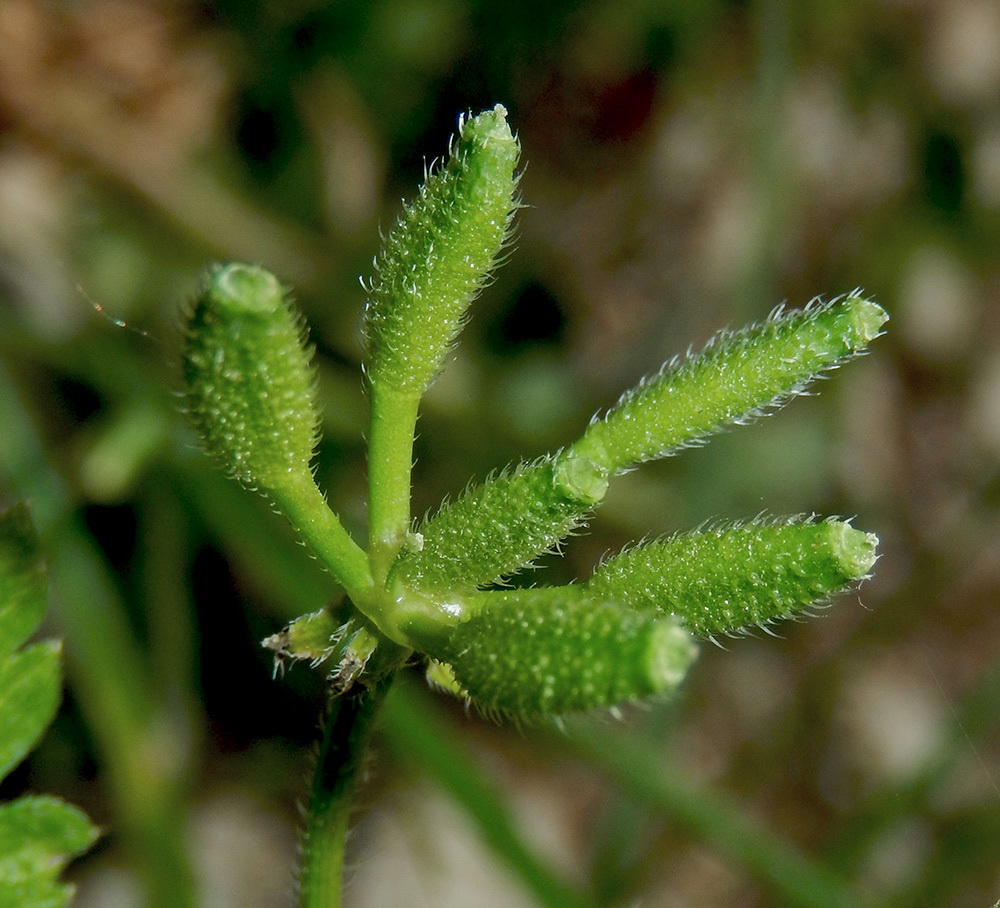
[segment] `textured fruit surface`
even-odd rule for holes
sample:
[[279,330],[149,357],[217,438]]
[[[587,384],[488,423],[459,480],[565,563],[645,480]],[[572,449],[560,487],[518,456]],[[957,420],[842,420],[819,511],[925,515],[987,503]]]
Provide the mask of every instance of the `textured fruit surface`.
[[215,270],[189,314],[183,358],[187,408],[201,436],[205,448],[236,478],[248,486],[271,487],[282,482],[284,476],[308,471],[318,430],[314,393],[314,378],[300,320],[275,277],[260,267],[231,263]]
[[851,582],[864,578],[875,562],[877,538],[839,521],[733,525],[640,545],[605,561],[584,586],[595,596],[609,598],[640,610],[652,610],[676,616],[691,632],[701,635],[736,633],[780,619],[790,617],[844,589]]
[[671,690],[681,682],[697,651],[691,638],[674,620],[631,611],[584,594],[580,587],[508,591],[482,594],[486,600],[475,616],[457,627],[439,656],[451,665],[456,683],[485,711],[525,716],[564,713],[608,706]]
[[487,280],[508,235],[515,202],[516,179],[514,173],[520,150],[507,122],[505,108],[500,105],[462,122],[446,163],[430,172],[417,198],[408,204],[389,234],[375,263],[375,275],[370,281],[365,327],[370,349],[369,373],[371,382],[420,395],[435,378],[457,334],[469,304]]
[[546,458],[501,474],[468,490],[454,502],[446,505],[420,528],[422,548],[404,552],[397,561],[392,579],[411,589],[465,591],[489,584],[526,566],[582,524],[593,507],[593,482],[583,487],[569,484],[557,460]]
[[782,313],[735,333],[720,333],[701,353],[667,364],[661,372],[625,394],[603,418],[593,421],[583,438],[570,449],[615,474],[645,461],[668,455],[686,446],[696,444],[723,426],[747,422],[801,393],[816,377],[862,351],[888,318],[881,306],[854,294],[826,303],[814,303],[804,309]]

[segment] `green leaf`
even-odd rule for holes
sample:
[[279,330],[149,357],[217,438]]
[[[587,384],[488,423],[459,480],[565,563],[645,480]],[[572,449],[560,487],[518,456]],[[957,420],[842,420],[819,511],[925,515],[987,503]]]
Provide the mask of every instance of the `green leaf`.
[[67,905],[72,894],[72,887],[57,882],[58,876],[69,859],[85,851],[95,840],[97,831],[81,811],[55,798],[44,796],[31,796],[0,806],[0,904],[7,908],[55,908]]
[[28,647],[0,664],[0,778],[6,776],[36,744],[54,716],[61,698],[60,649],[58,642],[45,642]]
[[37,629],[44,615],[46,603],[46,575],[39,556],[37,539],[27,506],[21,502],[0,515],[0,661],[9,655]]
[[62,908],[69,905],[74,893],[74,887],[42,877],[34,877],[22,880],[6,880],[0,876],[0,903],[7,908]]
[[26,505],[18,504],[0,516],[0,780],[19,763],[37,742],[54,715],[60,700],[61,685],[58,644],[49,642],[34,645],[19,652],[14,651],[38,626],[45,614],[46,578],[39,557],[37,537]]
[[[57,711],[61,696],[60,644],[51,640],[16,649],[36,629],[44,614],[46,589],[45,574],[39,560],[37,538],[26,506],[19,505],[0,515],[0,779],[4,778],[36,744]],[[87,849],[98,833],[81,812],[54,798],[38,796],[0,805],[0,905],[11,908],[59,908],[68,904],[73,888],[56,882],[58,875],[69,858]]]

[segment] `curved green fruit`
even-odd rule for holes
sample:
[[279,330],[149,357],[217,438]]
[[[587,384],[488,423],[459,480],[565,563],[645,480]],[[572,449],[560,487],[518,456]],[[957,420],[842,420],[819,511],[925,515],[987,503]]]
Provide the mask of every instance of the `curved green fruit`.
[[600,419],[595,418],[582,438],[570,448],[568,453],[586,457],[613,475],[644,461],[663,457],[696,443],[727,425],[744,423],[781,405],[804,390],[816,378],[861,352],[878,335],[888,316],[878,304],[853,294],[826,303],[816,302],[801,310],[774,313],[769,319],[736,332],[722,332],[699,353],[667,364],[659,373],[628,392]]
[[444,506],[419,528],[420,547],[403,550],[392,569],[391,580],[404,588],[429,592],[452,591],[467,592],[519,571],[582,525],[607,488],[606,477],[580,458],[570,462],[558,455],[519,465],[469,489],[455,501]]

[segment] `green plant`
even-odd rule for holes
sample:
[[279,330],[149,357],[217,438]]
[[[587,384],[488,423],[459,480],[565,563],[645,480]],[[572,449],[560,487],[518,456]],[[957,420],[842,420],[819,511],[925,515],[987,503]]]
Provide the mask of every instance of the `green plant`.
[[[48,640],[27,646],[21,646],[43,620],[46,602],[46,576],[39,560],[38,546],[27,508],[19,504],[0,515],[0,779],[4,778],[33,748],[57,711],[61,695],[60,645]],[[67,861],[90,847],[98,832],[79,810],[52,796],[30,795],[0,805],[0,903],[8,908],[45,908],[68,905],[73,888],[57,881]]]
[[184,362],[187,408],[208,450],[234,478],[270,498],[348,594],[344,606],[304,616],[264,642],[281,657],[330,667],[330,699],[308,810],[301,882],[303,906],[337,906],[352,785],[379,706],[399,667],[416,656],[427,659],[430,679],[491,714],[530,718],[610,706],[675,690],[696,656],[698,639],[739,633],[797,614],[867,575],[875,560],[876,538],[837,520],[792,518],[723,525],[638,545],[604,561],[586,583],[501,590],[497,586],[584,525],[603,499],[611,478],[645,461],[670,455],[728,425],[745,422],[788,401],[818,376],[863,351],[888,318],[879,306],[855,293],[797,311],[776,311],[763,322],[717,337],[700,353],[671,361],[589,425],[580,439],[560,451],[495,475],[413,527],[410,510],[412,446],[420,399],[442,367],[470,304],[499,261],[515,210],[519,148],[500,105],[461,123],[446,161],[433,171],[386,238],[367,289],[368,385],[370,397],[368,549],[349,536],[313,481],[311,463],[318,430],[316,391],[301,320],[277,279],[260,267],[232,264],[214,268],[187,317]]

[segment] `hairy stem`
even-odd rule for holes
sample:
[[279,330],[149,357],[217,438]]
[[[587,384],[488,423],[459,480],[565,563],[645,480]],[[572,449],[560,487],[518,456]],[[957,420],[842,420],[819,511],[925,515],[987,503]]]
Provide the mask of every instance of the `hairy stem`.
[[355,784],[381,704],[392,683],[394,672],[382,676],[371,685],[357,684],[339,696],[331,696],[324,722],[323,732],[310,792],[300,877],[300,908],[340,908],[345,844],[351,813]]

